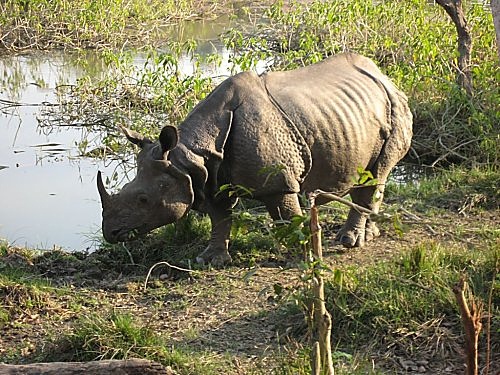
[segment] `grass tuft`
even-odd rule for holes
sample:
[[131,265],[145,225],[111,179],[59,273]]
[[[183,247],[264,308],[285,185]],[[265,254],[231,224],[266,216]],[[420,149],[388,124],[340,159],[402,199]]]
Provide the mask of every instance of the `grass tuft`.
[[214,374],[213,364],[207,363],[202,363],[196,359],[199,353],[193,353],[178,346],[169,345],[168,338],[156,331],[145,322],[135,317],[130,313],[122,313],[114,311],[106,314],[96,313],[80,317],[74,322],[72,330],[61,337],[54,338],[52,344],[44,352],[39,354],[38,360],[48,361],[52,360],[79,361],[86,361],[110,359],[144,358],[156,361],[183,373],[198,374]]

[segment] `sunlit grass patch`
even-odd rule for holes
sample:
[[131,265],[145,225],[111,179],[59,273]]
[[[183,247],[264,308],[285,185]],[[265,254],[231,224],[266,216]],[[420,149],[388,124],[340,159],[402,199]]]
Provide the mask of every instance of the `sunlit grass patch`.
[[[500,319],[500,295],[498,287],[498,275],[494,278],[500,262],[499,236],[485,241],[481,247],[471,247],[460,245],[445,245],[432,241],[423,241],[400,253],[392,259],[360,267],[347,266],[341,267],[332,274],[326,273],[327,281],[326,287],[327,305],[333,319],[332,336],[333,351],[346,354],[336,358],[336,368],[343,368],[354,373],[357,366],[367,373],[379,373],[381,367],[393,368],[394,364],[384,362],[383,358],[430,358],[440,361],[451,354],[460,355],[463,339],[462,324],[452,288],[463,275],[467,278],[473,294],[483,302],[491,317],[491,328],[487,328],[485,314],[481,337],[481,356],[486,353],[486,331],[491,335],[491,353],[498,351]],[[307,347],[305,338],[306,325],[297,308],[307,301],[307,289],[304,295],[300,289],[290,295],[291,303],[283,312],[289,318],[283,318],[280,330],[286,332]],[[284,366],[284,373],[289,373],[291,366],[298,366],[303,372],[307,372],[309,357],[299,356]],[[370,357],[377,358],[377,363],[371,368]],[[491,292],[491,306],[488,302]]]
[[26,323],[31,320],[31,315],[38,316],[40,311],[44,311],[45,307],[54,304],[52,296],[53,289],[46,280],[41,279],[38,277],[33,277],[22,270],[2,267],[0,261],[0,327],[10,324],[16,324],[20,317],[26,317]]
[[500,171],[496,166],[474,168],[458,167],[437,171],[414,181],[406,181],[402,183],[388,182],[386,196],[390,200],[404,200],[406,207],[412,207],[423,212],[427,211],[431,206],[465,214],[482,210],[495,209],[500,208]]
[[137,323],[131,314],[112,313],[108,315],[91,314],[88,316],[84,316],[75,323],[72,331],[66,338],[69,342],[69,347],[76,359],[81,360],[90,360],[110,358],[120,359],[136,357],[152,358],[164,344],[160,337],[151,329]]
[[[437,356],[449,350],[457,350],[456,341],[461,336],[461,326],[455,300],[452,291],[453,286],[464,273],[468,277],[473,293],[484,301],[488,301],[488,296],[492,287],[493,276],[499,261],[500,251],[497,240],[485,243],[483,248],[469,249],[465,247],[446,247],[433,242],[423,242],[404,253],[396,261],[386,261],[364,269],[347,269],[342,271],[342,278],[328,283],[328,304],[332,313],[334,323],[333,339],[342,348],[347,351],[366,346],[386,347],[388,353],[411,356],[418,352],[427,351]],[[498,316],[500,296],[495,286],[493,297],[492,316]],[[494,317],[491,333],[495,338],[500,321]]]

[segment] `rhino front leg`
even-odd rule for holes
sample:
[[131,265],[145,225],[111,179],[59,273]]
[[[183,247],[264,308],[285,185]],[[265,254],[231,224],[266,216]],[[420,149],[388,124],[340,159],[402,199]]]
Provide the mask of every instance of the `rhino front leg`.
[[290,194],[280,194],[266,197],[263,201],[264,202],[269,213],[273,220],[287,220],[291,219],[294,215],[302,215],[302,212],[297,194],[292,193]]
[[195,259],[199,264],[211,264],[215,266],[222,266],[231,262],[232,260],[228,251],[229,245],[229,239],[232,222],[230,209],[211,209],[209,215],[212,226],[211,236],[208,247]]

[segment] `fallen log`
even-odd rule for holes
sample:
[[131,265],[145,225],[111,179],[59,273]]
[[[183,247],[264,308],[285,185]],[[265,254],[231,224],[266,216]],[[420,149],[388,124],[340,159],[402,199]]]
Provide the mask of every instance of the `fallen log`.
[[37,363],[22,365],[16,365],[0,363],[0,374],[5,375],[81,375],[85,374],[108,375],[173,375],[177,374],[171,369],[156,362],[142,359],[130,359],[126,360],[108,360],[85,362],[63,362]]

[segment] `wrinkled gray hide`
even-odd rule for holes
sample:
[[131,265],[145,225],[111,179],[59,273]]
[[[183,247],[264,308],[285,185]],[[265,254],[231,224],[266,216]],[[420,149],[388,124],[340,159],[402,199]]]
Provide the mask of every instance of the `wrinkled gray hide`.
[[[99,173],[98,185],[103,207],[103,235],[110,242],[123,241],[179,219],[192,208],[208,214],[212,224],[212,234],[207,248],[196,260],[223,265],[231,260],[228,250],[232,201],[228,195],[218,193],[222,184],[241,185],[253,191],[253,198],[263,202],[274,219],[286,219],[301,213],[298,194],[318,189],[351,195],[353,202],[377,212],[382,200],[385,182],[390,171],[409,149],[412,133],[412,116],[405,96],[380,71],[370,59],[354,54],[340,54],[313,65],[292,71],[270,73],[259,76],[251,72],[245,72],[225,80],[203,101],[196,106],[178,129],[168,126],[163,128],[158,141],[154,142],[128,129],[122,129],[129,140],[141,147],[136,178],[115,195],[106,193]],[[346,222],[337,235],[337,241],[348,247],[360,246],[379,234],[374,222],[352,209]],[[380,185],[352,189],[358,166],[371,171]],[[261,173],[264,168],[273,168],[281,173]]]

